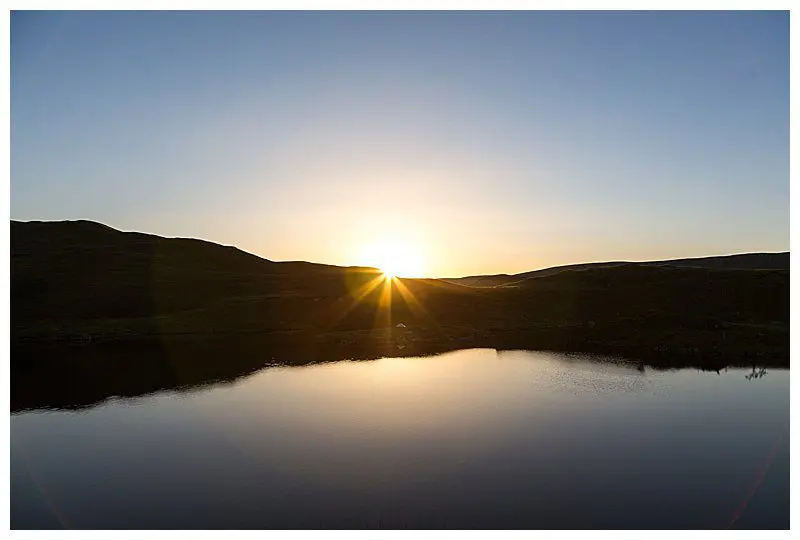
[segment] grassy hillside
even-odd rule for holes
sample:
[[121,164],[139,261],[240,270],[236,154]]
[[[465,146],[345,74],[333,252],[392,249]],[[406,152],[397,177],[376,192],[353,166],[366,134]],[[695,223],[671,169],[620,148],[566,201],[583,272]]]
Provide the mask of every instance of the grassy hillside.
[[[231,335],[270,335],[279,340],[347,355],[410,354],[464,346],[510,347],[609,352],[627,355],[696,355],[699,360],[715,358],[788,357],[789,269],[744,269],[740,266],[776,266],[776,256],[759,254],[704,260],[711,268],[698,267],[697,262],[592,265],[525,274],[499,288],[475,288],[440,280],[407,279],[383,283],[377,270],[295,262],[283,263],[268,261],[233,248],[192,239],[171,239],[137,233],[124,233],[94,222],[12,222],[11,285],[12,337],[15,343],[59,341],[87,335],[95,342],[156,341]],[[720,268],[727,259],[733,268]]]

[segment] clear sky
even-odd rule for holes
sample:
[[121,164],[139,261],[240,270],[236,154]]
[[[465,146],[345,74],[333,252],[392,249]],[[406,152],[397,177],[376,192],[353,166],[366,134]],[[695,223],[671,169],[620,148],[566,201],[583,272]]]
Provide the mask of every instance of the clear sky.
[[368,247],[393,239],[422,259],[425,274],[446,276],[523,271],[576,262],[669,258],[789,249],[789,15],[781,12],[691,13],[473,13],[17,12],[11,17],[11,213],[13,219],[91,219],[125,230],[201,238],[235,246],[270,259],[375,265]]

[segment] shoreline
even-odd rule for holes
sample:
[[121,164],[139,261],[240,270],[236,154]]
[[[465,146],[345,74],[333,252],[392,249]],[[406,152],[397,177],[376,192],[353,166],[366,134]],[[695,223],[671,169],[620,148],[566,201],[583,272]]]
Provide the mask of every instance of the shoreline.
[[379,329],[326,332],[235,332],[211,334],[157,334],[132,336],[122,339],[84,343],[11,341],[11,414],[34,410],[77,410],[94,406],[115,397],[133,398],[164,391],[178,391],[203,387],[212,384],[229,384],[265,368],[302,366],[340,361],[367,361],[390,357],[424,357],[466,349],[524,350],[573,355],[589,355],[607,358],[610,362],[627,364],[640,371],[647,369],[666,370],[691,368],[719,372],[727,367],[768,368],[789,369],[788,332],[785,346],[767,346],[762,343],[743,348],[741,339],[725,344],[706,342],[703,347],[687,346],[696,336],[683,336],[683,341],[657,341],[657,334],[629,334],[627,342],[607,333],[605,342],[595,332],[579,331],[575,328],[477,331],[457,327],[443,328],[384,327]]
[[82,333],[25,337],[17,336],[11,338],[11,364],[18,364],[14,351],[26,357],[25,351],[110,351],[125,347],[179,349],[201,345],[223,346],[244,354],[265,351],[280,352],[280,365],[295,365],[344,359],[365,360],[387,357],[427,356],[467,348],[483,348],[503,350],[529,350],[608,355],[631,359],[653,367],[689,366],[694,367],[764,364],[789,367],[789,335],[787,331],[781,343],[763,344],[749,335],[727,335],[708,333],[700,334],[684,331],[678,339],[669,339],[661,332],[646,333],[636,329],[626,336],[616,332],[603,332],[581,326],[540,327],[536,328],[475,330],[461,327],[420,328],[403,326],[358,330],[345,330],[326,332],[303,330],[269,331],[249,330],[208,333],[200,332],[105,335]]

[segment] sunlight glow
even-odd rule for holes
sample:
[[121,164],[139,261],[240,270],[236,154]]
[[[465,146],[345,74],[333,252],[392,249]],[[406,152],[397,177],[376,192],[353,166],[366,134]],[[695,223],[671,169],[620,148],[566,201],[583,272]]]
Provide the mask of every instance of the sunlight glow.
[[420,251],[409,243],[391,239],[387,239],[366,248],[365,259],[372,266],[379,268],[384,274],[385,278],[390,279],[397,277],[422,277],[424,273],[424,262]]

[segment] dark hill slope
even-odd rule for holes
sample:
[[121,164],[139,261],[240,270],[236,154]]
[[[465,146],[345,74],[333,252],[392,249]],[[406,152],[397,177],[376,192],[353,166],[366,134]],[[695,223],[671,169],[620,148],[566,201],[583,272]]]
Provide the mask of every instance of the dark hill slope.
[[553,274],[529,278],[493,290],[504,291],[510,295],[534,299],[543,306],[550,305],[550,317],[555,316],[554,311],[559,309],[565,316],[582,320],[591,319],[599,323],[608,322],[622,317],[637,320],[639,324],[648,320],[663,319],[686,325],[699,322],[713,326],[726,321],[743,323],[789,321],[788,270],[774,270],[711,269],[707,268],[652,265],[625,264],[607,267],[598,266],[575,270],[566,270]]
[[580,270],[594,268],[606,268],[630,265],[647,266],[667,266],[688,268],[726,269],[789,270],[790,256],[788,252],[776,253],[751,253],[709,257],[639,262],[614,261],[610,262],[586,263],[559,266],[512,275],[507,274],[485,275],[448,279],[448,281],[474,287],[489,287],[507,285],[532,277],[542,277],[555,274],[567,270]]
[[[501,288],[473,288],[440,280],[404,279],[387,286],[375,269],[349,268],[298,262],[272,262],[232,248],[198,240],[170,239],[137,233],[124,233],[92,222],[12,222],[11,261],[12,338],[16,343],[48,341],[90,334],[94,342],[155,340],[162,343],[187,336],[220,338],[228,349],[239,346],[243,335],[260,335],[260,349],[288,338],[295,358],[367,357],[388,354],[417,354],[464,347],[525,348],[614,353],[642,358],[658,353],[657,363],[675,362],[689,354],[698,363],[772,357],[776,363],[788,362],[789,269],[700,268],[695,260],[637,264],[627,263],[595,264],[526,274]],[[726,258],[725,264],[743,266],[781,265],[786,258],[758,255]]]
[[301,262],[276,263],[231,247],[195,239],[169,238],[133,232],[121,232],[101,224],[85,221],[57,222],[11,222],[12,319],[14,323],[48,320],[101,319],[148,317],[181,311],[203,308],[241,296],[277,294],[285,295],[326,286],[344,273],[345,268]]
[[[91,333],[100,336],[167,334],[197,334],[244,331],[330,330],[337,328],[369,327],[375,315],[368,308],[380,300],[378,287],[365,297],[365,306],[352,306],[354,297],[363,293],[365,285],[381,275],[376,269],[334,266],[301,262],[272,262],[234,248],[194,239],[166,238],[142,233],[122,232],[100,224],[86,221],[50,222],[11,222],[11,306],[14,337]],[[465,288],[432,280],[420,280],[415,287],[417,293],[427,297],[426,291],[460,290]]]

